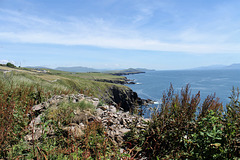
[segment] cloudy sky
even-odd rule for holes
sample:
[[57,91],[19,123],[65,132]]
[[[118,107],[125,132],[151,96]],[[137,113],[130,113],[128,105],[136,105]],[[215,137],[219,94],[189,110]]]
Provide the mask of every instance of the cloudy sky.
[[44,66],[53,68],[59,66],[81,66],[97,68],[109,68],[114,69],[118,68],[141,67],[160,70],[193,68],[200,66],[216,65],[220,64],[229,65],[233,63],[240,63],[240,0],[10,0],[0,0],[0,63],[4,63],[8,61],[13,62],[17,65],[26,66]]

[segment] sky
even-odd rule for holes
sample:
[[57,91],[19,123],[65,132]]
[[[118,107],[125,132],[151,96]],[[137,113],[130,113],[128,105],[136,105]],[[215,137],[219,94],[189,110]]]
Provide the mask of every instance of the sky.
[[52,68],[59,67],[81,66],[102,69],[143,68],[162,70],[173,70],[195,68],[195,67],[213,65],[229,65],[235,63],[240,63],[240,0],[10,0],[0,0],[0,63],[11,62],[18,66],[43,66]]

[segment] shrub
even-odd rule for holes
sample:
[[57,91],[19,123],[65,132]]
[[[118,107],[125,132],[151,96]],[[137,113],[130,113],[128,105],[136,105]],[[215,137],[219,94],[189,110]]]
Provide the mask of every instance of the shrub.
[[224,124],[221,117],[218,115],[213,110],[209,110],[204,118],[200,118],[196,123],[195,125],[196,125],[194,132],[188,136],[189,137],[185,140],[186,144],[189,144],[189,150],[190,148],[189,156],[193,159],[225,159],[229,158],[227,155],[227,146],[226,142],[227,140],[225,136],[224,129]]
[[[138,138],[142,142],[136,141],[133,129],[131,135],[129,143],[134,144],[134,140],[139,144],[138,147],[141,147],[142,153],[140,154],[146,156],[152,159],[160,158],[173,159],[185,159],[192,158],[191,152],[193,147],[191,143],[187,143],[189,139],[196,131],[197,126],[201,123],[196,120],[207,116],[209,111],[213,110],[214,113],[218,113],[218,111],[221,111],[222,105],[218,100],[215,96],[208,96],[203,103],[201,109],[199,106],[200,102],[200,92],[194,95],[191,95],[190,86],[188,85],[181,90],[180,94],[175,94],[173,88],[171,84],[167,93],[163,93],[162,102],[160,109],[156,109],[152,116],[152,118],[146,130],[140,134],[144,137]],[[200,111],[198,116],[196,115],[198,107]]]
[[12,68],[16,68],[17,67],[13,64],[9,62],[5,65]]

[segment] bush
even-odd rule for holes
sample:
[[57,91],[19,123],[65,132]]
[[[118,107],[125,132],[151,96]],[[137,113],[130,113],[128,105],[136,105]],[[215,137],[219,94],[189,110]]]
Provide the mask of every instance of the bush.
[[[240,107],[238,99],[239,97],[239,91],[233,91],[233,95],[231,97],[231,102],[227,107],[227,114],[223,114],[223,107],[218,98],[215,98],[215,95],[208,96],[200,106],[200,92],[192,96],[188,85],[181,90],[180,94],[175,94],[172,85],[171,85],[167,93],[163,93],[162,103],[160,109],[156,109],[148,126],[147,129],[141,132],[136,137],[136,128],[133,128],[129,134],[128,142],[125,144],[131,144],[132,149],[136,150],[136,154],[147,157],[150,159],[233,159],[239,156],[240,141],[239,126],[240,114],[239,116]],[[200,112],[196,112],[198,108]],[[138,147],[138,150],[134,149]]]
[[196,110],[200,101],[200,91],[195,95],[191,97],[191,93],[190,90],[189,85],[182,89],[180,95],[174,93],[174,90],[171,84],[168,92],[163,94],[162,103],[159,110],[152,114],[152,120],[145,134],[145,142],[143,146],[143,150],[146,156],[150,158],[151,156],[154,160],[157,156],[158,157],[162,158],[168,155],[172,155],[174,158],[178,157],[182,157],[182,153],[186,148],[183,140],[186,135],[193,130]]
[[12,68],[16,68],[17,67],[13,64],[9,62],[5,65]]

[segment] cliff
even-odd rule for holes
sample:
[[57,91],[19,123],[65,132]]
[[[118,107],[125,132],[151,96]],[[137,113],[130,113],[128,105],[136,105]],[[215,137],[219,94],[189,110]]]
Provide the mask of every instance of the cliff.
[[138,106],[143,104],[143,100],[142,99],[138,97],[137,93],[132,91],[130,88],[117,85],[113,85],[108,89],[107,94],[109,96],[101,97],[101,98],[105,100],[106,103],[112,104],[116,106],[120,107],[125,110],[123,111],[128,111],[134,109],[134,107]]

